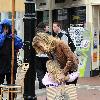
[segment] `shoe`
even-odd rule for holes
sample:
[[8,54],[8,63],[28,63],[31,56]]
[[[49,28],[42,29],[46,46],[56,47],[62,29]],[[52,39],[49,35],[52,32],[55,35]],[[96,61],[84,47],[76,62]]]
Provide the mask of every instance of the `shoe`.
[[36,97],[28,96],[24,96],[24,100],[37,100],[37,97],[35,96]]
[[45,88],[47,87],[40,82],[39,83],[39,89]]
[[46,86],[45,85],[41,85],[40,87],[39,85],[39,89],[46,88]]

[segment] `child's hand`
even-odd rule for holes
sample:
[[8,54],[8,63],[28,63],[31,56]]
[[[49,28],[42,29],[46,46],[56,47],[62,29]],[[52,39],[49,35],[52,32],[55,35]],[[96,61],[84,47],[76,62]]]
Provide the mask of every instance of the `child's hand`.
[[64,74],[60,74],[59,77],[60,84],[61,83],[65,81],[65,75]]
[[65,75],[65,81],[68,81],[70,78],[68,74],[66,77]]
[[48,77],[49,77],[51,81],[55,81],[51,73],[48,73]]

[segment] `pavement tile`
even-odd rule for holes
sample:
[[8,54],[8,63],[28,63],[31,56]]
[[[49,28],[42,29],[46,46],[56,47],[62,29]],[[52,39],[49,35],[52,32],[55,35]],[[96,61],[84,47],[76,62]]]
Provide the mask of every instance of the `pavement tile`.
[[100,100],[100,91],[99,91],[95,89],[91,90],[92,89],[87,90],[89,89],[84,89],[80,88],[82,89],[77,89],[78,99],[79,100]]
[[94,76],[96,77],[87,77],[79,78],[77,84],[81,84],[82,86],[82,84],[89,85],[100,86],[100,77],[98,76]]

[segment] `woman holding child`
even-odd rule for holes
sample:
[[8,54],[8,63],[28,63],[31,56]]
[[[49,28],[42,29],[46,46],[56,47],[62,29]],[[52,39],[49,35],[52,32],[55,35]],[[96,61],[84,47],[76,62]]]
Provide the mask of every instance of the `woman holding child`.
[[[33,47],[36,51],[38,53],[46,53],[49,57],[50,60],[47,63],[47,68],[48,74],[47,72],[43,79],[43,84],[47,86],[55,85],[53,86],[58,85],[64,83],[68,84],[73,83],[74,83],[74,81],[78,78],[79,74],[77,70],[78,68],[78,64],[79,62],[76,55],[71,51],[70,47],[61,40],[57,39],[59,38],[54,38],[54,37],[42,32],[43,33],[39,32],[33,39],[33,44],[32,42]],[[58,70],[60,71],[57,71]]]

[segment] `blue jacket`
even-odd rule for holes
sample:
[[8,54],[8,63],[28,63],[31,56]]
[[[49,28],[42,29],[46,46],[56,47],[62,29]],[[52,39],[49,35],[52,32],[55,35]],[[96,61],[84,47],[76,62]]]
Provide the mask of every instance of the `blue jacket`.
[[[11,27],[12,27],[11,23],[8,19],[4,19],[0,24],[1,29],[0,38],[0,73],[2,74],[11,72],[11,66],[12,54],[11,50],[12,52],[12,40]],[[22,40],[23,39],[20,39],[15,33],[14,40],[14,73],[18,72],[17,71],[17,66],[18,68],[17,61],[17,50],[21,48],[22,48],[23,43]],[[5,34],[3,31],[3,27],[1,26],[5,25],[9,26],[10,29],[9,33]]]
[[[3,26],[5,24],[9,26],[11,27],[9,28],[12,28],[11,21],[7,19],[4,19],[0,24],[1,29],[0,32],[1,32],[0,37],[0,47],[2,47],[5,39],[7,37],[8,38],[12,38],[12,34],[10,32],[9,35],[5,34],[3,31],[2,25]],[[16,34],[14,37],[14,43],[15,49],[21,49],[23,44],[22,39],[20,39]]]

